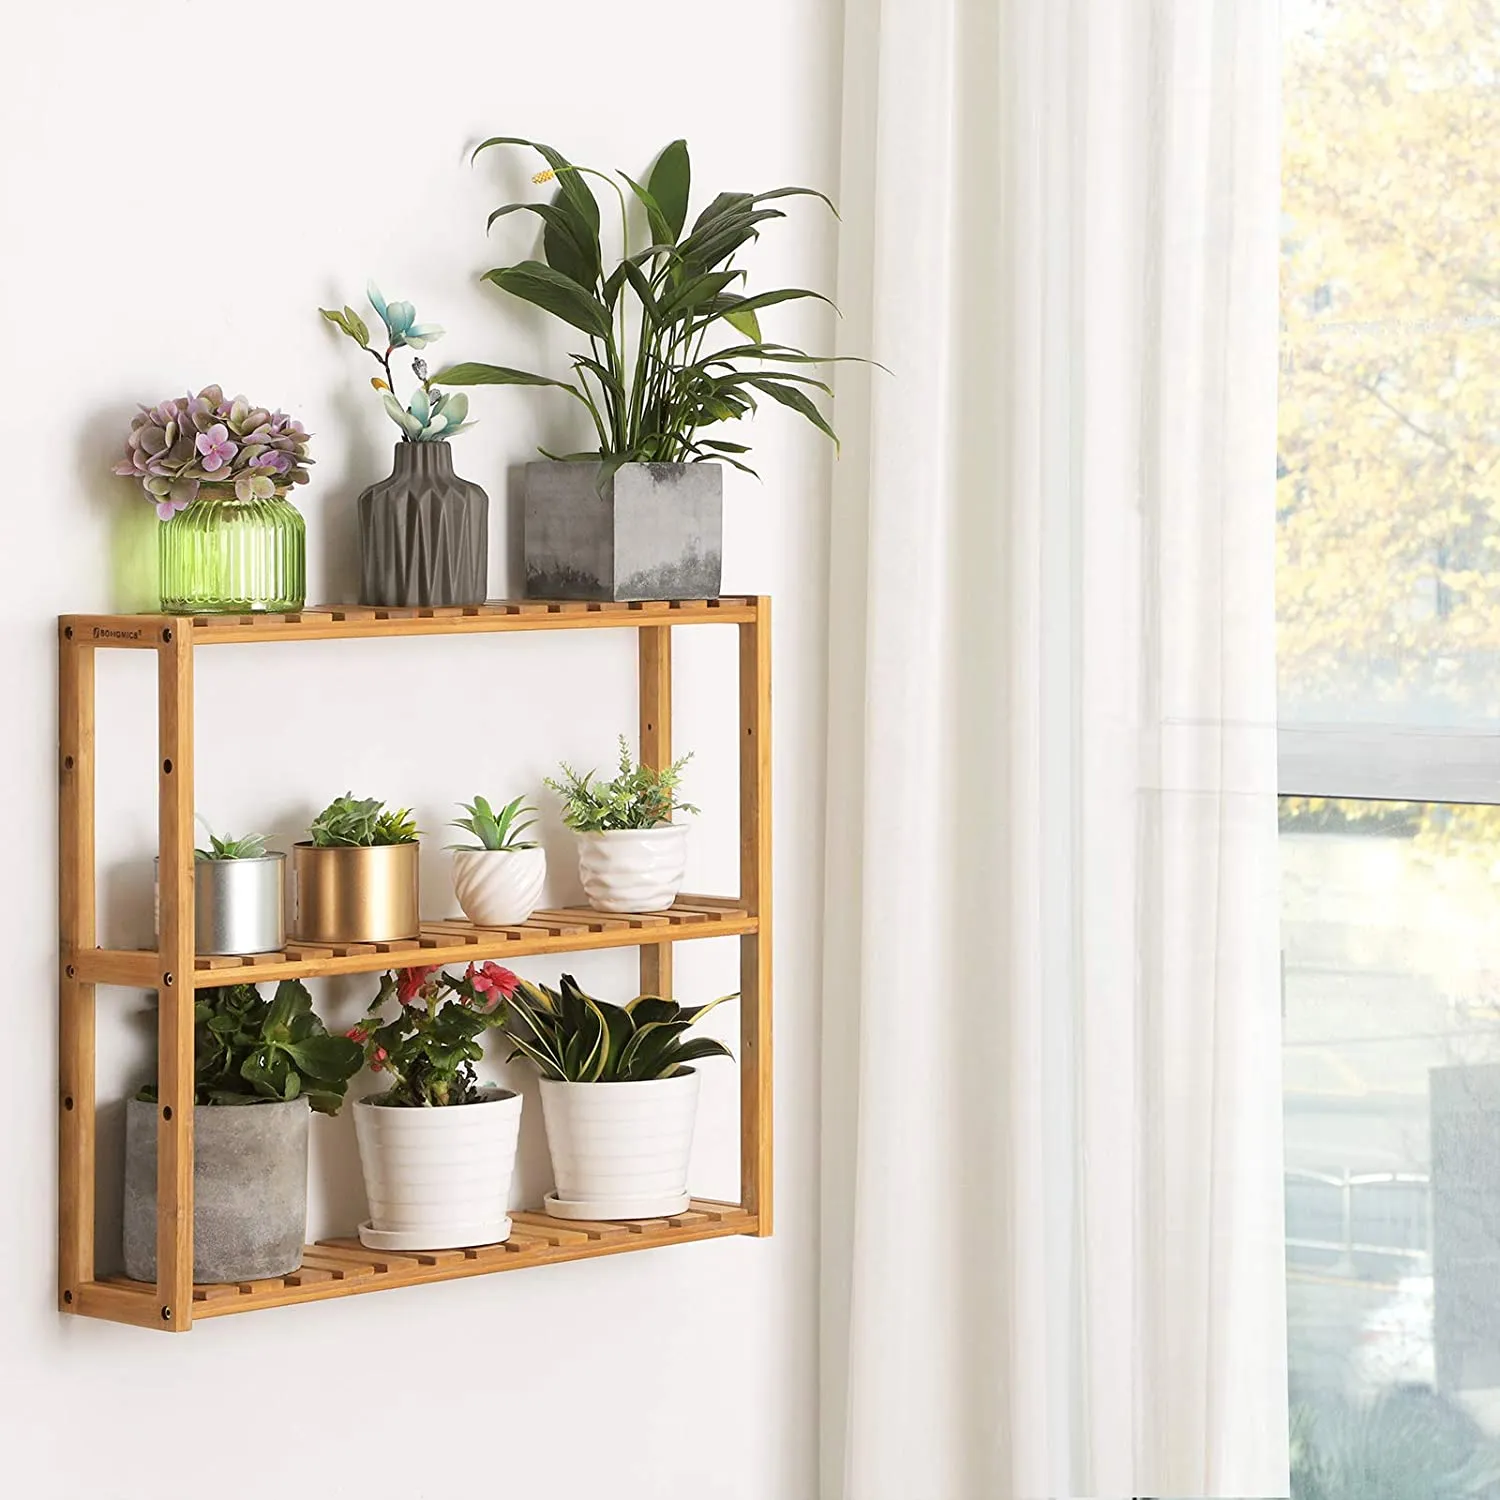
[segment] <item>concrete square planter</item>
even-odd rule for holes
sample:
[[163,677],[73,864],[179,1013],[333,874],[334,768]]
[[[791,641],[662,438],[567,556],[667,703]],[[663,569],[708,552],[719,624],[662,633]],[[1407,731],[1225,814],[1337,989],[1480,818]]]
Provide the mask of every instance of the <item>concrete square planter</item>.
[[600,490],[597,462],[529,462],[526,471],[524,547],[527,597],[618,601],[717,597],[721,584],[723,470],[720,464],[624,464]]

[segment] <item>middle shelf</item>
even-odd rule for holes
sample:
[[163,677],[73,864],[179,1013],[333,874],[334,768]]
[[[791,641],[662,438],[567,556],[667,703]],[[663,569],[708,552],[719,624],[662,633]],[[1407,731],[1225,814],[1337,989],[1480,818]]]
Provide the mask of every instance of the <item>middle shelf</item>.
[[[417,938],[385,942],[319,945],[291,941],[282,951],[234,957],[197,957],[192,978],[193,988],[378,972],[389,969],[634,946],[659,942],[752,934],[759,930],[756,916],[738,899],[682,894],[670,909],[650,914],[603,913],[587,907],[537,910],[524,924],[484,929],[461,919],[423,922]],[[94,948],[77,951],[68,963],[67,978],[84,983],[153,989],[176,982],[164,972],[162,956],[155,950]]]

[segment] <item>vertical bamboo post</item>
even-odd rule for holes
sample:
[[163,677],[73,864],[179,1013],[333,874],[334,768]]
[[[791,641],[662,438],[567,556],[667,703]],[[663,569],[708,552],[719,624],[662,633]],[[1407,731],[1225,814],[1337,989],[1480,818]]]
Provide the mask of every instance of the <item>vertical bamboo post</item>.
[[163,1325],[173,1331],[185,1331],[191,1326],[193,1253],[194,988],[194,869],[193,654],[191,624],[162,626],[158,657],[159,711],[159,816],[160,894],[158,1058],[159,1098],[157,1150],[157,1296]]
[[77,1311],[80,1287],[94,1279],[95,1189],[95,987],[74,977],[77,954],[96,945],[95,808],[95,650],[75,635],[73,626],[62,626],[59,641],[59,925],[61,975],[59,989],[59,1304],[63,1311]]
[[[639,755],[643,763],[658,770],[671,764],[672,757],[671,709],[672,697],[671,627],[664,624],[638,628]],[[671,997],[673,990],[673,948],[669,939],[658,942],[643,942],[639,951],[639,980],[641,993]]]
[[757,918],[757,931],[741,937],[740,1068],[741,1104],[741,1199],[744,1207],[757,1216],[757,1235],[766,1236],[772,1233],[773,1209],[772,989],[771,982],[772,926],[771,763],[771,617],[769,597],[758,597],[755,622],[739,625],[740,758],[740,898]]

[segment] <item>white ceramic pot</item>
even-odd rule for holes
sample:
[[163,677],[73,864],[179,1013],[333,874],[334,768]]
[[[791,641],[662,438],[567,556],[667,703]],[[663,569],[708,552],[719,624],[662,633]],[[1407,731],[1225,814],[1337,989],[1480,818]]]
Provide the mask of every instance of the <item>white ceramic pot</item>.
[[453,873],[455,895],[466,917],[478,927],[502,927],[525,922],[540,902],[546,870],[545,850],[539,846],[531,849],[499,850],[462,849],[454,852]]
[[361,1242],[370,1248],[434,1250],[504,1242],[512,1229],[507,1209],[522,1106],[520,1095],[493,1086],[482,1090],[479,1103],[431,1108],[390,1106],[379,1103],[379,1094],[355,1102],[354,1113],[359,1152],[371,1219],[359,1228]]
[[572,1083],[541,1079],[540,1090],[556,1190],[545,1198],[546,1212],[562,1219],[628,1219],[657,1217],[683,1211],[689,1203],[687,1180],[698,1100],[698,1075],[690,1068],[669,1079],[638,1082]]
[[578,834],[580,875],[589,904],[596,910],[612,912],[654,912],[670,907],[680,890],[686,869],[688,824],[665,824],[649,829]]

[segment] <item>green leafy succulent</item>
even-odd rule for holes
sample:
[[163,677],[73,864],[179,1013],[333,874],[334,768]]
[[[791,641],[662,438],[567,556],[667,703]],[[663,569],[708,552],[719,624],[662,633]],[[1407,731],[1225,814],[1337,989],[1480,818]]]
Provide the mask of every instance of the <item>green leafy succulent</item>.
[[[504,385],[551,386],[565,390],[585,407],[597,435],[597,451],[565,456],[601,460],[601,483],[624,462],[691,462],[717,459],[743,469],[746,444],[699,436],[701,428],[745,417],[765,397],[796,412],[832,439],[835,435],[814,397],[831,394],[826,382],[788,368],[828,362],[762,337],[758,314],[770,306],[802,299],[829,300],[813,290],[790,288],[747,294],[736,254],[758,238],[761,226],[786,215],[769,203],[801,194],[832,203],[815,189],[789,186],[758,194],[726,191],[713,198],[688,228],[691,170],[687,142],[674,140],[661,153],[641,184],[622,171],[614,175],[574,164],[549,145],[501,135],[482,142],[473,155],[499,145],[534,149],[548,165],[533,181],[558,185],[551,201],[506,203],[490,215],[489,223],[521,211],[541,220],[543,261],[529,259],[485,272],[484,280],[551,315],[586,337],[589,348],[571,353],[573,379],[561,380],[503,366],[461,362],[437,372],[432,383],[448,386]],[[619,202],[622,242],[619,263],[607,268],[601,241],[601,215],[590,182],[604,182]],[[645,246],[633,249],[631,202],[645,218]]]
[[451,826],[470,833],[477,840],[477,844],[454,844],[447,847],[451,850],[474,849],[511,852],[536,848],[536,841],[523,839],[519,836],[535,825],[536,818],[528,818],[523,822],[516,821],[524,815],[536,812],[534,808],[524,804],[524,798],[517,797],[498,812],[494,811],[484,797],[476,795],[472,803],[459,803],[470,816],[451,821]]
[[597,780],[593,771],[580,775],[564,762],[561,768],[563,779],[545,778],[545,785],[564,799],[563,817],[568,827],[578,832],[602,832],[650,828],[669,822],[674,811],[696,814],[700,809],[677,798],[683,769],[692,757],[690,752],[660,771],[633,760],[625,736],[619,736],[619,774],[610,781]]
[[417,841],[418,831],[409,809],[388,810],[380,799],[355,799],[352,793],[346,793],[329,804],[310,824],[311,842],[317,847],[361,847],[413,843]]
[[195,849],[196,859],[215,861],[264,858],[266,852],[266,836],[259,834],[250,834],[237,838],[229,836],[222,838],[210,833],[208,849]]
[[[270,1002],[263,1000],[256,985],[242,984],[199,990],[195,1004],[195,1103],[201,1105],[241,1105],[306,1098],[313,1109],[329,1115],[337,1114],[350,1081],[363,1065],[363,1047],[346,1037],[330,1035],[313,1010],[309,990],[299,981],[282,981]],[[136,1097],[149,1102],[157,1102],[157,1085],[146,1085]]]
[[733,1057],[723,1042],[705,1036],[683,1041],[683,1034],[713,1008],[738,996],[728,994],[699,1007],[685,1007],[670,999],[642,995],[623,1007],[587,995],[570,975],[562,975],[559,989],[519,980],[507,999],[499,1031],[514,1045],[508,1061],[524,1055],[547,1080],[588,1083],[647,1081],[673,1077],[691,1062],[710,1057]]

